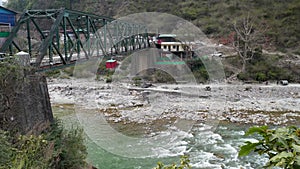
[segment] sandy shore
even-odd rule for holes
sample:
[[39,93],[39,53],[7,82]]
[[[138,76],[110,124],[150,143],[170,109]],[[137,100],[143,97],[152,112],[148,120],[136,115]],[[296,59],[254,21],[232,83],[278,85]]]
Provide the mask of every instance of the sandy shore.
[[48,87],[52,104],[74,104],[89,109],[98,109],[106,116],[108,120],[116,123],[123,122],[148,123],[158,119],[164,119],[177,118],[189,120],[204,121],[208,119],[212,119],[239,123],[256,124],[262,125],[265,124],[277,125],[290,124],[300,124],[300,84],[291,84],[284,86],[273,84],[237,84],[233,85],[221,84],[194,85],[186,84],[154,84],[145,88],[137,87],[131,84],[114,82],[112,83],[106,83],[102,81],[98,81],[83,79],[48,79]]

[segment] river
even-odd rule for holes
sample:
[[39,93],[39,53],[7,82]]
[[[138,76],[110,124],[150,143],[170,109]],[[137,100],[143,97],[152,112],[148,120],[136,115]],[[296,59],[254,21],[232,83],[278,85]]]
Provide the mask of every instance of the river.
[[[211,130],[209,125],[199,122],[195,123],[189,132],[184,131],[172,125],[167,125],[164,129],[153,132],[149,134],[141,134],[145,126],[141,125],[119,124],[110,124],[118,131],[126,135],[137,137],[144,137],[148,135],[148,137],[157,136],[164,138],[168,137],[175,141],[167,143],[167,148],[164,142],[160,142],[162,147],[158,146],[159,148],[154,150],[158,153],[149,157],[149,153],[142,149],[139,149],[141,158],[135,157],[124,157],[124,155],[117,155],[108,151],[103,145],[99,144],[95,138],[104,139],[109,141],[115,139],[114,135],[109,133],[104,136],[98,132],[101,128],[94,127],[97,126],[96,121],[89,120],[89,126],[94,126],[91,128],[81,123],[80,114],[75,114],[72,105],[54,105],[53,109],[55,116],[63,120],[67,125],[72,124],[79,124],[87,130],[93,129],[93,134],[87,131],[87,139],[86,143],[88,150],[88,161],[93,165],[99,169],[150,169],[156,166],[157,161],[161,161],[166,164],[171,164],[175,162],[179,162],[180,156],[184,154],[189,156],[193,169],[200,169],[255,169],[262,168],[267,159],[266,157],[262,157],[254,153],[249,156],[240,158],[238,156],[239,147],[246,141],[250,141],[255,139],[244,136],[245,132],[251,125],[224,122],[220,122],[216,129]],[[85,117],[95,115],[99,112],[95,110],[84,110]],[[133,146],[131,153],[136,153]],[[130,129],[138,132],[132,133]],[[126,143],[123,145],[132,144],[131,142]]]
[[[179,156],[174,156],[174,154],[183,153],[189,156],[193,169],[242,169],[240,168],[249,169],[251,168],[256,169],[261,168],[267,159],[254,154],[248,157],[238,158],[237,155],[239,147],[247,138],[243,136],[246,126],[228,125],[220,125],[216,132],[203,132],[203,127],[200,126],[193,127],[192,136],[183,140],[186,142],[181,145],[181,152],[170,153],[169,156],[165,153],[165,157],[159,158],[127,158],[114,155],[105,151],[91,141],[88,143],[89,151],[89,159],[93,165],[99,168],[114,169],[136,169],[134,168],[149,169],[155,167],[156,162],[161,161],[167,164],[171,164],[179,161]],[[174,149],[178,148],[178,145],[174,145]]]

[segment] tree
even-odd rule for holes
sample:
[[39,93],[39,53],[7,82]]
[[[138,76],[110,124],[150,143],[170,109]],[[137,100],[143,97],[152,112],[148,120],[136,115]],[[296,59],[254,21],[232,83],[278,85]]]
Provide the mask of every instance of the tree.
[[8,0],[6,5],[9,9],[13,9],[13,10],[21,12],[24,11],[26,6],[27,6],[28,2],[28,0]]
[[253,57],[258,51],[257,49],[259,49],[261,40],[260,40],[262,36],[261,35],[263,29],[260,28],[260,26],[255,25],[255,20],[254,18],[250,18],[250,14],[248,12],[248,15],[240,20],[234,22],[235,39],[233,43],[233,46],[238,55],[242,61],[242,66],[241,71],[236,73],[235,76],[240,73],[244,73],[246,70],[246,65]]
[[260,155],[267,154],[270,160],[266,163],[266,167],[281,167],[285,169],[295,169],[300,167],[300,128],[294,127],[296,126],[285,127],[274,129],[269,129],[268,126],[264,126],[260,127],[253,127],[248,130],[245,135],[249,135],[258,134],[261,139],[256,142],[246,142],[246,144],[242,146],[239,152],[239,157],[249,155],[252,151],[259,153]]
[[6,6],[10,9],[12,9],[21,12],[25,10],[32,9],[48,9],[57,8],[68,7],[72,6],[69,4],[73,3],[77,3],[80,1],[70,0],[55,0],[51,1],[37,0],[9,0],[8,2],[7,0]]

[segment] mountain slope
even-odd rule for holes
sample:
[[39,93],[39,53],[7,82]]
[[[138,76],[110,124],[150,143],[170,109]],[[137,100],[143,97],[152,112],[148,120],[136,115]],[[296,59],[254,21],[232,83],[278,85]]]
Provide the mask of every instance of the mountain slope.
[[[7,7],[17,10],[22,11],[26,9],[60,8],[61,7],[71,8],[77,10],[94,13],[100,15],[111,16],[116,18],[130,14],[140,12],[161,12],[173,14],[192,22],[202,30],[208,36],[217,40],[222,43],[230,36],[233,31],[233,25],[234,21],[248,14],[253,18],[254,18],[257,25],[265,24],[264,35],[265,38],[264,47],[270,50],[279,50],[283,52],[292,52],[300,55],[299,41],[300,37],[300,0],[248,0],[250,1],[242,0],[171,0],[162,1],[160,0],[68,0],[70,1],[60,0],[49,1],[39,0],[8,0]],[[25,4],[20,7],[19,3]]]

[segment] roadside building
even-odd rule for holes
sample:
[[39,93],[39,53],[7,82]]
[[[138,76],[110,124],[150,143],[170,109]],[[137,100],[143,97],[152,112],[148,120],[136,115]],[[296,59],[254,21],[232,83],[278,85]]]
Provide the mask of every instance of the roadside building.
[[4,42],[9,35],[10,32],[13,26],[15,26],[16,22],[16,18],[17,12],[15,12],[11,10],[4,7],[0,6],[0,48]]

